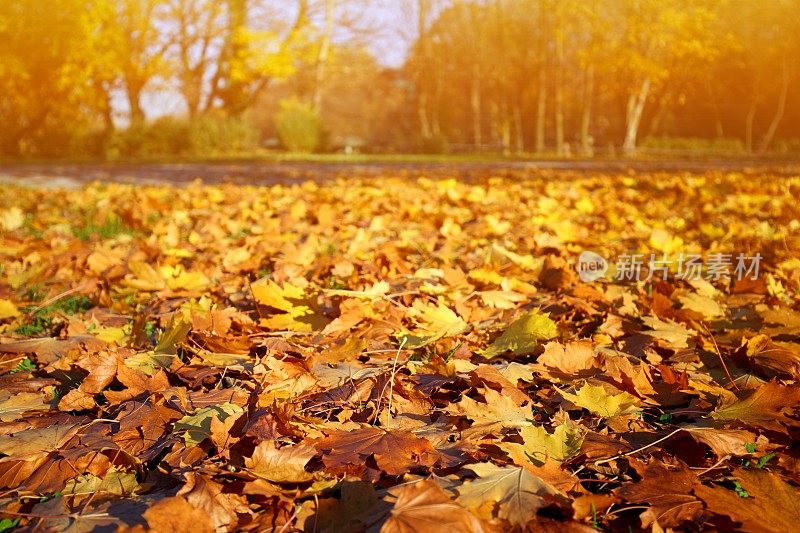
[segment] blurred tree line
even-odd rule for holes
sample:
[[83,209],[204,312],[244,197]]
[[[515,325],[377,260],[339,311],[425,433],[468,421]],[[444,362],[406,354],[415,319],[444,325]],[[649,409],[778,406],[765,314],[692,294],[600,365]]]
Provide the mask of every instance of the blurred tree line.
[[[634,154],[637,149],[726,153],[800,152],[800,0],[363,0],[21,0],[0,2],[0,156],[45,156],[140,157],[182,155],[244,154],[270,147],[298,151],[447,152],[548,153],[558,155]],[[403,65],[387,67],[373,45],[377,39],[408,51]]]

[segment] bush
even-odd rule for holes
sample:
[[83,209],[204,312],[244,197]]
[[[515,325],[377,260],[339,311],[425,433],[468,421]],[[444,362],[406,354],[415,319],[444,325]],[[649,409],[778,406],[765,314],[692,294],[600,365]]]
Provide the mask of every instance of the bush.
[[736,138],[703,138],[681,137],[648,137],[641,144],[641,148],[646,149],[669,151],[680,151],[698,153],[711,153],[740,154],[745,152],[744,146],[741,140]]
[[790,138],[782,140],[777,143],[777,152],[781,154],[785,154],[800,155],[800,138]]
[[125,130],[117,131],[111,138],[106,149],[106,156],[113,159],[120,157],[198,156],[234,154],[250,151],[258,146],[259,132],[243,118],[228,118],[217,116],[203,116],[191,121],[170,117],[162,117],[151,123],[134,125]]
[[313,152],[319,148],[322,141],[322,124],[320,118],[309,104],[303,103],[296,99],[289,99],[281,102],[279,111],[275,118],[275,123],[281,143],[287,150],[299,152]]
[[213,154],[232,154],[252,151],[257,147],[260,134],[249,122],[242,118],[223,118],[208,116],[204,116],[190,123],[188,133],[188,141],[189,149],[192,155]]
[[430,154],[439,155],[449,153],[449,144],[447,139],[444,135],[440,134],[424,138],[420,142],[419,151],[424,154]]

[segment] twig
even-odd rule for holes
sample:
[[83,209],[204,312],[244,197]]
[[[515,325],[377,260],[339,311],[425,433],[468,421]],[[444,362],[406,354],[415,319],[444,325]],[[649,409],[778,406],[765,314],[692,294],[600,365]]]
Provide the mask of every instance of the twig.
[[740,390],[738,386],[735,382],[731,375],[727,366],[722,356],[721,352],[713,335],[707,325],[703,323],[701,324],[711,339],[714,345],[717,354],[725,372],[732,385],[736,391]]
[[287,520],[280,530],[279,529],[278,533],[285,533],[283,532],[288,530],[287,529],[297,517],[302,507],[298,506],[293,513]]
[[699,477],[711,471],[720,467],[720,465],[731,458],[731,455],[725,455],[718,461],[713,465],[710,467],[705,469],[701,472],[700,472],[696,475]]
[[40,304],[32,309],[28,314],[32,314],[53,303],[59,300],[76,292],[78,292],[84,288],[84,285],[80,285],[80,286],[64,291],[45,301]]
[[390,425],[393,394],[393,387],[396,374],[397,370],[397,365],[400,354],[406,342],[408,337],[403,337],[394,359],[392,371],[390,379],[389,398],[388,402],[387,419],[387,425],[386,429],[388,430]]
[[620,458],[632,455],[653,446],[658,444],[670,438],[684,429],[678,428],[667,435],[651,443],[639,448],[623,454],[618,454],[612,457],[594,462],[593,465],[598,465],[605,464]]

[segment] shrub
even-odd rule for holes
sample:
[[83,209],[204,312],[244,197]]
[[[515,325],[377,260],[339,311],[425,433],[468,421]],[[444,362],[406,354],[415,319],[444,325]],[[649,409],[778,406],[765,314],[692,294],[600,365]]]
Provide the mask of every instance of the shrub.
[[233,154],[251,151],[257,147],[259,139],[259,132],[245,119],[238,117],[227,118],[211,116],[203,116],[190,123],[188,130],[188,147],[192,155],[215,154]]
[[322,140],[322,124],[320,118],[310,105],[295,99],[289,99],[281,102],[279,111],[275,118],[275,123],[281,143],[287,150],[299,152],[313,152],[319,148]]
[[111,159],[122,157],[197,156],[235,154],[252,150],[257,147],[259,136],[257,129],[244,119],[209,115],[190,120],[170,117],[162,117],[151,123],[133,125],[127,129],[115,132],[107,145],[106,154]]
[[641,148],[646,149],[669,151],[677,151],[692,152],[701,154],[706,153],[712,154],[716,153],[739,154],[745,152],[742,140],[735,138],[703,138],[681,137],[647,137],[641,144]]
[[424,154],[430,154],[439,155],[448,153],[449,149],[449,144],[446,136],[439,134],[424,138],[420,142],[419,151]]

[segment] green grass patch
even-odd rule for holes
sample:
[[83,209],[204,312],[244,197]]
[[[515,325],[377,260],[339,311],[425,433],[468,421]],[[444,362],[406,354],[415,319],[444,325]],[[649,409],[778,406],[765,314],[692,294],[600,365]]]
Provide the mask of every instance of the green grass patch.
[[21,310],[29,316],[28,320],[16,329],[14,332],[27,337],[39,336],[52,329],[54,315],[58,313],[69,315],[87,311],[93,307],[92,301],[87,296],[70,296],[38,309],[34,306],[24,308]]
[[101,224],[90,223],[82,227],[72,228],[73,235],[83,241],[90,241],[94,236],[104,239],[110,239],[118,236],[122,234],[133,234],[132,229],[127,226],[121,218],[112,215],[108,216]]

